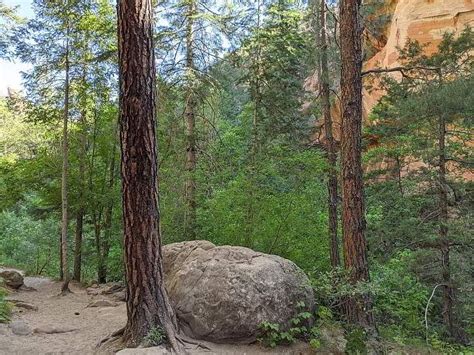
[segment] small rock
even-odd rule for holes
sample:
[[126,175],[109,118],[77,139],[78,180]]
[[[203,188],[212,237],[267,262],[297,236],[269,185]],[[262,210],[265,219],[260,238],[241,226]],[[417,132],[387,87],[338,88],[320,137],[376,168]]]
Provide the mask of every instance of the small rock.
[[33,287],[28,286],[24,285],[22,285],[19,289],[19,290],[24,291],[31,292],[36,291],[38,290]]
[[89,295],[98,295],[100,291],[101,290],[97,288],[99,287],[90,287],[86,289],[86,293]]
[[114,293],[112,296],[112,298],[116,301],[121,302],[125,302],[126,300],[126,292],[127,291],[123,290],[122,291]]
[[78,329],[79,328],[74,328],[66,326],[57,326],[45,325],[47,326],[38,327],[34,329],[34,333],[41,334],[55,334],[66,333],[74,331]]
[[13,303],[15,307],[20,308],[28,309],[29,310],[38,311],[38,307],[36,305],[32,304],[19,300],[11,299],[7,299],[8,302]]
[[28,325],[28,324],[23,321],[19,320],[10,323],[9,326],[13,334],[23,336],[30,335],[32,332],[31,328]]
[[113,284],[105,288],[101,293],[101,294],[106,295],[115,293],[123,291],[125,288],[125,286],[121,284],[117,283],[115,284]]
[[97,300],[92,302],[86,307],[114,307],[118,306],[118,304],[114,302],[107,300]]
[[74,312],[75,315],[80,315],[80,313],[78,312]]
[[124,349],[118,352],[117,351],[117,355],[166,355],[171,354],[165,347],[159,346],[157,347],[141,348],[137,348],[129,349],[131,348]]
[[0,268],[0,276],[4,281],[6,286],[16,289],[20,288],[23,285],[24,281],[23,276],[19,271],[12,269],[4,269]]

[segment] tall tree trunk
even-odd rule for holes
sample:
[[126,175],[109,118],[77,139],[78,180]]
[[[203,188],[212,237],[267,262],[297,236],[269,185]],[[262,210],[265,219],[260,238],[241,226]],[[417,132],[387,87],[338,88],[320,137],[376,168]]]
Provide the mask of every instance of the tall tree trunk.
[[320,7],[320,58],[319,75],[321,83],[321,96],[324,120],[325,134],[327,142],[327,150],[329,166],[328,179],[328,228],[330,239],[330,261],[332,266],[336,267],[340,265],[338,234],[338,220],[337,203],[338,199],[337,162],[337,157],[335,141],[333,135],[333,127],[331,113],[329,77],[327,45],[326,16],[326,0],[321,0]]
[[196,102],[194,83],[195,72],[194,49],[194,23],[196,12],[196,5],[195,0],[188,0],[186,18],[187,23],[186,28],[186,77],[187,84],[185,110],[184,114],[186,123],[186,163],[185,167],[187,173],[185,187],[185,203],[186,203],[184,232],[186,240],[192,240],[196,239],[196,181],[195,177],[196,165],[196,139],[195,124]]
[[165,288],[162,257],[160,220],[157,179],[156,116],[156,94],[155,89],[156,79],[153,40],[152,0],[119,0],[117,9],[118,15],[118,33],[120,92],[120,121],[122,196],[124,239],[124,254],[127,285],[127,322],[124,332],[124,339],[128,345],[138,345],[153,327],[162,327],[172,348],[179,353],[181,348],[177,340],[178,325]]
[[63,140],[62,153],[63,157],[62,172],[62,184],[61,188],[62,202],[62,212],[61,235],[61,257],[63,272],[63,282],[61,290],[61,294],[66,294],[70,292],[69,285],[70,278],[69,274],[67,258],[67,244],[68,222],[68,203],[67,190],[68,168],[68,128],[69,106],[69,47],[69,23],[67,23],[65,58],[65,75],[64,98],[63,127],[63,134],[62,138]]
[[439,119],[439,132],[438,136],[439,162],[438,176],[439,180],[439,233],[442,262],[443,298],[443,304],[442,311],[444,324],[449,335],[455,340],[458,336],[456,329],[454,314],[454,297],[455,297],[453,284],[451,276],[450,263],[450,243],[448,235],[448,196],[446,176],[446,150],[445,146],[446,138],[446,127],[445,116],[441,115]]
[[[342,193],[343,197],[342,216],[344,247],[344,266],[350,273],[350,279],[353,284],[369,280],[369,272],[365,232],[366,226],[364,206],[364,193],[362,176],[361,153],[362,105],[362,79],[361,75],[362,61],[362,47],[361,38],[362,30],[360,8],[360,0],[342,0],[340,7],[341,85],[342,130],[341,134],[342,152]],[[370,295],[349,297],[344,308],[348,321],[371,329],[375,327]]]
[[81,113],[80,122],[81,127],[80,138],[80,146],[81,150],[79,160],[79,207],[76,216],[75,244],[74,257],[74,265],[73,280],[80,282],[81,278],[82,250],[83,228],[83,222],[85,211],[85,195],[84,197],[85,190],[84,186],[85,176],[85,161],[87,150],[86,121],[86,113],[83,109]]

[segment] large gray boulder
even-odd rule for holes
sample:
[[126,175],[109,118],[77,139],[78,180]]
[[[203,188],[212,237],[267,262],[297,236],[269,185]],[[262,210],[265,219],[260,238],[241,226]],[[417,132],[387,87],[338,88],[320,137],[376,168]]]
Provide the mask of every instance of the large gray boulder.
[[6,286],[16,289],[20,288],[24,283],[24,279],[22,273],[17,270],[4,268],[0,268],[0,277],[4,282]]
[[259,325],[265,321],[290,326],[290,320],[298,313],[297,305],[300,302],[304,302],[307,310],[312,311],[315,304],[313,292],[307,277],[294,263],[278,256],[260,253],[244,247],[224,246],[218,247],[208,241],[193,241],[172,244],[164,246],[164,263],[166,287],[181,326],[187,335],[195,338],[218,342],[232,342],[237,343],[254,341],[259,333]]

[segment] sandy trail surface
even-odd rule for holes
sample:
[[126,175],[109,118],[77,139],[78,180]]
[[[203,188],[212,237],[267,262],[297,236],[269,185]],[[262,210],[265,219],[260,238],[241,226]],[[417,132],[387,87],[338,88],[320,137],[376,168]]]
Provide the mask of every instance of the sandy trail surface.
[[[46,278],[32,277],[25,277],[24,282],[26,286],[33,287],[36,291],[21,291],[12,292],[7,298],[26,302],[38,307],[37,311],[14,307],[12,322],[20,322],[27,325],[32,333],[28,335],[17,335],[12,332],[11,325],[0,324],[0,355],[27,354],[31,355],[42,354],[93,354],[97,342],[116,330],[124,326],[126,321],[126,314],[125,303],[121,302],[117,307],[110,307],[88,308],[87,306],[91,301],[99,299],[106,299],[106,296],[92,296],[87,294],[85,289],[71,283],[73,293],[66,296],[58,296],[62,284]],[[76,329],[68,332],[49,334],[33,332],[37,329],[54,329],[61,331]]]

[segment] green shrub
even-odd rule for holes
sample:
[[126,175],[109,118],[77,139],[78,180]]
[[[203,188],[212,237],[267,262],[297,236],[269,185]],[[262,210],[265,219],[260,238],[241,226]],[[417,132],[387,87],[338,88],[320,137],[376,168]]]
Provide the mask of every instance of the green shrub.
[[375,290],[375,304],[374,311],[379,324],[379,329],[382,336],[401,343],[405,343],[407,338],[424,338],[425,334],[424,323],[424,311],[429,294],[429,290],[422,284],[417,279],[409,269],[411,264],[412,256],[411,252],[406,251],[398,254],[383,265],[375,263],[372,274],[372,283]]
[[146,347],[150,347],[157,346],[164,344],[167,340],[165,330],[161,327],[155,327],[151,328],[146,336],[143,341],[143,345]]
[[8,303],[5,299],[6,294],[7,294],[6,290],[2,287],[0,285],[0,323],[5,323],[9,321],[10,320],[11,308],[10,303]]
[[366,339],[366,335],[363,329],[359,327],[353,327],[348,330],[346,336],[347,342],[345,352],[350,355],[360,355],[367,354]]
[[311,312],[304,311],[305,305],[302,301],[296,305],[300,312],[295,317],[290,320],[291,327],[285,331],[281,330],[281,325],[279,324],[263,321],[259,326],[261,333],[258,339],[264,346],[273,348],[281,344],[286,344],[286,345],[294,343],[299,338],[308,338],[309,330],[307,326],[308,321],[312,316]]
[[15,266],[24,270],[29,274],[44,274],[49,275],[57,273],[59,261],[58,258],[58,220],[52,216],[45,219],[36,219],[28,211],[26,206],[18,208],[18,211],[8,211],[0,212],[0,264]]

